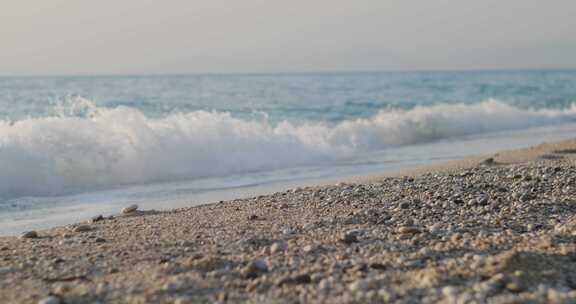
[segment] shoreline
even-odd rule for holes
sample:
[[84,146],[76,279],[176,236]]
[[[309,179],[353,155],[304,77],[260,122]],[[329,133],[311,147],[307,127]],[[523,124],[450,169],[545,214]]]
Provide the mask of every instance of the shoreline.
[[382,178],[387,177],[418,176],[418,175],[440,173],[451,173],[472,168],[491,158],[495,162],[491,165],[510,165],[545,160],[561,159],[563,157],[569,156],[573,153],[554,153],[558,152],[576,149],[576,139],[567,139],[553,142],[546,142],[544,141],[540,144],[524,148],[510,149],[503,150],[488,154],[463,158],[463,159],[435,162],[430,164],[403,169],[382,174],[355,177],[350,180],[354,182],[375,182]]
[[366,303],[397,302],[450,303],[459,301],[504,303],[530,301],[538,303],[562,303],[576,300],[576,265],[572,262],[576,257],[576,140],[572,139],[521,149],[503,151],[490,155],[439,163],[380,175],[354,177],[342,183],[299,188],[256,197],[164,211],[139,211],[41,231],[29,238],[0,237],[0,292],[8,303],[34,303],[49,298],[67,303],[80,303],[94,301],[117,303],[270,302]]

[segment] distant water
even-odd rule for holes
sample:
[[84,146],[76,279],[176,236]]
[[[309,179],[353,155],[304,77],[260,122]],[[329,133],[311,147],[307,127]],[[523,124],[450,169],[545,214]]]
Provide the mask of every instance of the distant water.
[[91,77],[0,77],[0,234],[8,234],[25,229],[77,221],[95,213],[110,213],[129,203],[136,202],[147,207],[159,209],[260,193],[322,180],[360,174],[371,174],[441,160],[452,159],[572,137],[576,134],[576,71],[492,71],[484,72],[366,73]]

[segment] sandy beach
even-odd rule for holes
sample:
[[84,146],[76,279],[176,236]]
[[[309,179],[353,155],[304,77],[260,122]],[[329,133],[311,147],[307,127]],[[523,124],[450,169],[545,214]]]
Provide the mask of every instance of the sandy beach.
[[368,303],[575,303],[576,296],[576,139],[444,163],[378,176],[361,177],[340,184],[300,188],[268,195],[164,212],[149,210],[126,210],[113,217],[96,217],[86,222],[0,239],[0,303]]

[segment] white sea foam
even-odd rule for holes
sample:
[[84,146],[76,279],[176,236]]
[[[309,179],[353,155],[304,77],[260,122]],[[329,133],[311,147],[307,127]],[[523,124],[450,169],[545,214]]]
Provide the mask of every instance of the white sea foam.
[[265,119],[242,120],[225,113],[199,111],[172,115],[162,118],[149,118],[136,109],[126,107],[100,108],[85,100],[79,99],[69,105],[58,108],[59,114],[50,117],[26,119],[14,122],[0,121],[0,198],[30,195],[52,195],[113,187],[120,185],[198,178],[319,163],[383,149],[393,146],[406,145],[452,137],[504,130],[518,129],[576,121],[576,106],[561,110],[557,109],[527,110],[518,108],[493,100],[471,105],[438,105],[407,110],[381,111],[370,118],[347,121],[331,126],[320,123],[296,124],[285,122],[273,125]]

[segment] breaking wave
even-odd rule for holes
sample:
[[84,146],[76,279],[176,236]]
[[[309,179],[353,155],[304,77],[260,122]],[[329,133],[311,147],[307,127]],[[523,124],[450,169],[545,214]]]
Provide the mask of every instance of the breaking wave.
[[18,121],[0,120],[0,197],[54,195],[114,187],[120,185],[179,180],[316,164],[385,149],[389,147],[427,142],[453,137],[505,130],[520,129],[576,121],[576,105],[563,109],[522,109],[494,100],[473,104],[421,106],[408,110],[392,110],[380,111],[370,118],[345,121],[332,125],[316,122],[297,124],[286,121],[276,124],[270,123],[265,115],[248,120],[236,118],[229,113],[198,111],[171,115],[161,118],[150,118],[137,109],[126,107],[107,108],[97,107],[88,100],[78,98],[73,102],[57,108],[57,113],[48,117],[23,119]]

